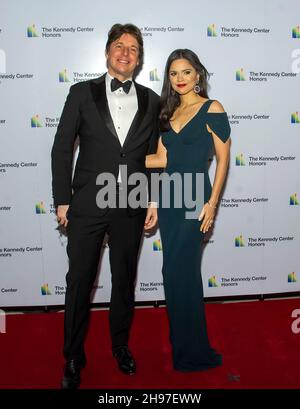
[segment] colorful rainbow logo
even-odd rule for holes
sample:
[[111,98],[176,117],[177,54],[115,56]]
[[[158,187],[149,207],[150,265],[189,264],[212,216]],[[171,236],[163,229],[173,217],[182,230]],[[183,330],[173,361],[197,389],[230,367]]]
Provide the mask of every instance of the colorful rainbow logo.
[[31,120],[31,127],[34,128],[38,128],[42,127],[42,125],[39,118],[39,115],[36,115],[32,117]]
[[38,36],[35,25],[34,24],[32,25],[27,27],[27,37],[31,38],[35,37],[39,37]]
[[208,281],[208,287],[218,287],[217,281],[216,280],[216,276],[213,276],[209,278]]
[[235,239],[235,247],[244,247],[245,245],[242,235],[238,236]]
[[288,283],[296,283],[297,281],[296,273],[295,272],[291,272],[293,273],[288,274]]
[[153,251],[162,251],[162,246],[161,241],[159,238],[157,241],[156,239],[153,243]]
[[49,289],[48,284],[45,284],[41,286],[41,293],[43,296],[47,295],[51,295],[51,293]]
[[150,71],[149,75],[150,79],[150,81],[160,81],[160,80],[157,73],[157,68],[154,68],[154,69]]
[[242,68],[238,70],[236,70],[236,81],[245,81],[245,76],[244,69]]
[[298,113],[298,111],[291,114],[291,123],[296,124],[296,123],[300,123],[300,119]]
[[59,72],[59,82],[69,82],[69,79],[68,78],[66,69],[62,70],[64,71]]
[[297,197],[297,193],[294,193],[294,194],[290,196],[290,205],[299,205],[299,202]]
[[298,26],[294,27],[292,29],[292,38],[295,38],[299,39],[300,37],[300,27]]
[[241,154],[236,156],[236,166],[244,166],[246,165],[245,162],[242,152]]
[[217,35],[215,27],[215,24],[212,24],[208,26],[207,29],[207,36],[210,37],[216,37]]
[[46,214],[45,205],[44,207],[44,202],[42,201],[38,203],[35,206],[36,214]]

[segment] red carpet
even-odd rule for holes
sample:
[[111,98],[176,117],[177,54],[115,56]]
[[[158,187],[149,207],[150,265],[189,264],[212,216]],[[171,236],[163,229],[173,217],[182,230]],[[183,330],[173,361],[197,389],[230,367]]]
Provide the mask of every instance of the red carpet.
[[[145,308],[136,310],[130,345],[137,362],[137,375],[129,377],[118,372],[110,351],[107,310],[92,312],[91,324],[86,345],[88,364],[82,372],[82,388],[176,388],[195,388],[199,389],[218,388],[300,388],[300,334],[294,334],[291,329],[291,324],[295,318],[291,318],[292,310],[300,308],[300,299],[279,300],[216,304],[207,304],[206,311],[211,343],[223,356],[223,366],[209,371],[196,373],[178,373],[172,369],[170,348],[168,340],[168,328],[165,308]],[[1,359],[0,388],[58,388],[62,372],[63,360],[61,353],[63,334],[63,313],[28,313],[19,315],[7,315],[6,334],[0,334],[0,353]]]

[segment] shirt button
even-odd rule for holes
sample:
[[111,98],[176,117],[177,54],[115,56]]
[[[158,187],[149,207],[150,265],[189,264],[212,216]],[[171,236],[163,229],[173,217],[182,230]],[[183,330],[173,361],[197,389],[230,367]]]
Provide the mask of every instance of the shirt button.
[[121,153],[120,155],[121,157],[125,157],[126,156],[125,153]]
[[121,107],[119,107],[119,110],[121,110]]

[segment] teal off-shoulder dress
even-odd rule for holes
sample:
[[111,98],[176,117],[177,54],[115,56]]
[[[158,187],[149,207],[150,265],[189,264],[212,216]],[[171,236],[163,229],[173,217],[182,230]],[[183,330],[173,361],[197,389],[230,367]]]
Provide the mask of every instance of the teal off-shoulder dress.
[[[203,287],[200,267],[202,248],[203,234],[200,230],[200,223],[198,219],[186,219],[186,207],[177,208],[172,201],[174,194],[171,188],[171,196],[170,207],[161,207],[161,196],[158,213],[163,253],[163,277],[165,294],[170,326],[170,340],[172,345],[174,369],[182,371],[200,371],[220,365],[222,360],[220,355],[210,346],[207,333],[203,296]],[[230,135],[230,126],[226,112],[209,114],[208,110],[213,100],[207,100],[193,118],[177,133],[171,128],[166,132],[162,132],[162,142],[167,150],[167,165],[164,171],[170,175],[176,172],[180,174],[190,173],[194,176],[198,173],[204,173],[204,202],[209,199],[211,192],[211,185],[208,174],[208,160],[213,144],[213,138],[206,125],[225,143]],[[195,194],[195,186],[193,185],[192,189]],[[193,178],[193,184],[197,183]]]

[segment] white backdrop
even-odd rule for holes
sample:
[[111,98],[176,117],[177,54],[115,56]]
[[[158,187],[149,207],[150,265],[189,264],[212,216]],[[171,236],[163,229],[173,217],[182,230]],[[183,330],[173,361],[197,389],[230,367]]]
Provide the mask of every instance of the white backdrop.
[[[300,168],[299,160],[300,132],[299,72],[300,68],[300,26],[299,0],[254,0],[250,3],[234,0],[216,1],[191,0],[186,4],[182,0],[141,2],[137,0],[116,1],[112,4],[98,0],[43,0],[0,0],[0,298],[0,306],[26,306],[64,304],[65,276],[68,266],[66,254],[66,237],[60,236],[56,226],[51,189],[50,153],[60,114],[70,86],[75,82],[96,77],[105,71],[104,49],[109,28],[116,22],[132,22],[142,29],[145,45],[145,65],[137,80],[160,94],[166,58],[174,48],[189,48],[195,51],[211,74],[209,96],[222,102],[229,116],[232,128],[232,153],[229,175],[213,233],[205,246],[202,269],[205,297],[293,292],[300,290],[299,236],[300,232],[299,214]],[[136,290],[136,301],[160,300],[164,298],[161,272],[162,254],[159,231],[153,236],[143,238]],[[104,249],[100,275],[95,285],[94,302],[108,302],[110,294],[110,276],[107,247]],[[210,169],[212,177],[215,166],[214,161]]]

